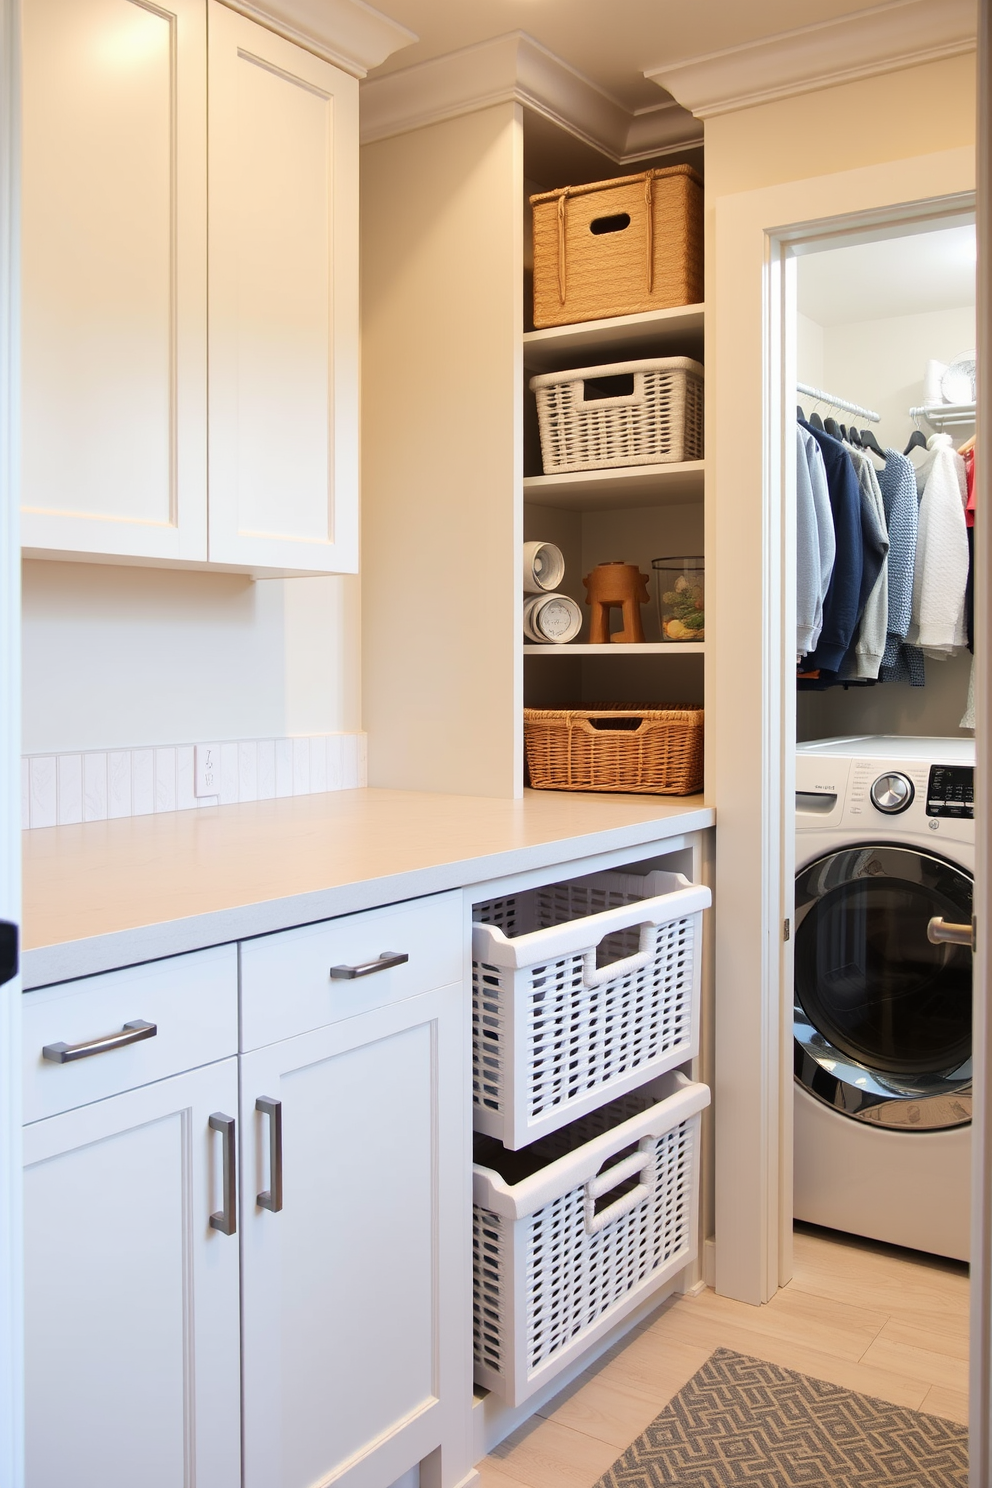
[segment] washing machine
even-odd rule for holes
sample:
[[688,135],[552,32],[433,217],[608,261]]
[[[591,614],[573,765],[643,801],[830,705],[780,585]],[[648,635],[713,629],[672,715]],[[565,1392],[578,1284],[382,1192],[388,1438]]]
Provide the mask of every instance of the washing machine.
[[962,739],[867,736],[804,742],[797,749],[794,1046],[795,1068],[795,1216],[811,1223],[965,1261],[969,1253],[972,977],[971,952],[964,944],[933,944],[927,934],[931,918],[968,926],[972,919],[974,860],[974,741]]

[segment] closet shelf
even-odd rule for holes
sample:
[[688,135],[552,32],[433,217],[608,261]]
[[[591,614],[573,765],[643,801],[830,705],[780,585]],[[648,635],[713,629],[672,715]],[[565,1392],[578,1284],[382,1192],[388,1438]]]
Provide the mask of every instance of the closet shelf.
[[705,466],[703,460],[677,463],[627,467],[607,470],[524,477],[524,500],[545,506],[581,511],[647,507],[690,503],[703,498]]
[[523,648],[525,656],[539,655],[561,657],[570,656],[604,656],[621,657],[625,655],[701,655],[705,653],[705,642],[687,642],[683,643],[663,642],[616,644],[567,643],[562,645],[529,643],[525,641]]
[[598,320],[528,332],[523,335],[524,365],[533,373],[562,370],[573,366],[592,365],[605,360],[627,360],[652,354],[680,354],[703,360],[704,306],[696,305]]

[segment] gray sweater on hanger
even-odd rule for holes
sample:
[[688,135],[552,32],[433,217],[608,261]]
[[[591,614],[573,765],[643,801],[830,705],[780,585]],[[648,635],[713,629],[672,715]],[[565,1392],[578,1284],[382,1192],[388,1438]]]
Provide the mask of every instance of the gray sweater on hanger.
[[876,473],[882,495],[889,536],[887,636],[880,674],[883,680],[911,680],[914,685],[923,685],[923,660],[917,648],[904,646],[911,619],[913,579],[917,542],[919,506],[915,470],[910,460],[894,449],[886,449],[885,466]]
[[835,540],[826,473],[822,454],[814,438],[797,426],[796,480],[797,494],[797,656],[804,656],[815,649],[821,632],[823,620],[823,602],[831,577],[835,555]]

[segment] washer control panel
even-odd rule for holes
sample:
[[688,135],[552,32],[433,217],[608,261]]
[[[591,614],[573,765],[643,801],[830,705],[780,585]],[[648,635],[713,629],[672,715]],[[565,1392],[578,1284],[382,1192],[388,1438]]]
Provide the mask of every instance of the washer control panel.
[[870,799],[873,806],[884,814],[895,815],[904,811],[912,804],[915,794],[913,782],[904,774],[895,771],[885,773],[876,778],[870,787]]
[[972,766],[947,766],[935,765],[930,768],[927,796],[926,813],[928,817],[974,818],[974,770]]

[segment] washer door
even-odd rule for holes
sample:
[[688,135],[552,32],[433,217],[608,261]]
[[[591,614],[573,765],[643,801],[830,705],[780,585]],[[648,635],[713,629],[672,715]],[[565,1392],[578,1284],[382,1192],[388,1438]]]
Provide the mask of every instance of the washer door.
[[816,1097],[855,1119],[907,1129],[929,1130],[965,1124],[971,1119],[971,1063],[972,955],[967,948],[929,943],[927,921],[937,915],[958,923],[972,920],[973,879],[962,869],[919,850],[885,845],[866,845],[831,853],[798,872],[796,883],[795,988],[794,1019],[796,1077]]

